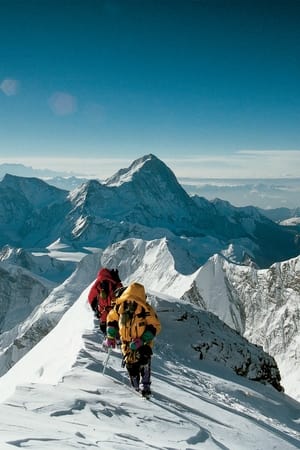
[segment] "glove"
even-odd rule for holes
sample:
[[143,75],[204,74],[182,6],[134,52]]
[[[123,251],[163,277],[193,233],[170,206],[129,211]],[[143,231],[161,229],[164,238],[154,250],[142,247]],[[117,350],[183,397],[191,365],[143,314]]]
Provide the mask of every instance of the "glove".
[[144,343],[148,343],[154,339],[154,336],[152,332],[148,330],[144,332],[142,336],[142,339]]
[[103,345],[104,347],[111,348],[115,348],[116,344],[116,340],[113,338],[108,338],[108,337],[104,340]]
[[115,339],[115,338],[117,334],[117,329],[113,327],[109,326],[109,328],[108,326],[106,330],[107,338],[110,339]]
[[130,342],[129,346],[132,351],[134,351],[140,348],[143,344],[143,340],[140,338],[136,338]]

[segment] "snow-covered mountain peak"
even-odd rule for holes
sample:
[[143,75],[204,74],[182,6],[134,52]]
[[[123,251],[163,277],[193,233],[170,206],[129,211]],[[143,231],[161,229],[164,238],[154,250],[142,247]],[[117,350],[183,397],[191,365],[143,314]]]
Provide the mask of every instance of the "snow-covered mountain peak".
[[137,159],[127,168],[122,168],[115,174],[103,182],[107,185],[112,186],[119,186],[124,183],[131,182],[134,176],[138,173],[143,170],[149,171],[146,166],[154,167],[158,168],[160,165],[163,171],[167,166],[155,156],[153,154],[149,154]]
[[28,177],[21,177],[13,175],[6,174],[3,179],[0,183],[0,189],[4,191],[8,189],[15,192],[19,195],[23,195],[26,200],[32,205],[36,208],[41,208],[56,203],[65,199],[67,195],[67,191],[51,186],[45,182],[38,178]]
[[148,155],[133,162],[129,168],[120,170],[116,175],[102,184],[96,181],[87,183],[70,193],[69,198],[76,209],[76,215],[87,214],[91,217],[103,218],[120,222],[132,223],[150,227],[167,229],[178,234],[187,234],[198,235],[206,219],[201,215],[198,207],[180,185],[172,171],[161,161],[153,155]]
[[119,171],[112,177],[105,181],[105,185],[111,187],[119,187],[119,189],[128,192],[130,190],[134,192],[140,191],[140,198],[144,197],[151,198],[153,203],[157,198],[171,201],[177,199],[177,201],[182,201],[192,204],[191,199],[189,196],[179,183],[175,175],[167,165],[155,156],[150,154],[136,160],[126,169],[122,169]]

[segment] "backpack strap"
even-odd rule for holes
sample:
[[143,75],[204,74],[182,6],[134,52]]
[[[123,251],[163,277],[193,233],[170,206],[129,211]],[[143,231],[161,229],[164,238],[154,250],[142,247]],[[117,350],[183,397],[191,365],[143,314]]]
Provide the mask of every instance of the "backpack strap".
[[149,311],[145,311],[147,310],[142,306],[142,311],[138,314],[137,315],[138,318],[146,318],[146,317],[150,316],[150,312]]

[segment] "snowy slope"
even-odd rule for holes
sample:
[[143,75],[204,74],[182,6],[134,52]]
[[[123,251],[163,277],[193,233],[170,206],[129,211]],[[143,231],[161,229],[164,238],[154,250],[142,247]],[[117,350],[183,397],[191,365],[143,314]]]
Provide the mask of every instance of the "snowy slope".
[[292,217],[294,218],[287,219],[283,221],[280,222],[281,225],[286,226],[299,226],[300,224],[300,217]]
[[[102,262],[110,267],[118,267],[123,280],[137,280],[143,283],[148,289],[182,298],[199,306],[203,309],[214,313],[224,322],[244,336],[250,341],[261,346],[276,359],[280,369],[282,378],[282,383],[289,394],[300,399],[300,377],[299,362],[300,342],[299,327],[300,303],[299,282],[300,278],[299,265],[299,258],[295,258],[282,263],[277,263],[269,269],[259,270],[254,267],[244,266],[231,263],[219,255],[215,255],[196,271],[186,275],[179,272],[173,255],[169,250],[169,243],[167,239],[148,241],[129,239],[115,244],[109,247],[103,252]],[[182,254],[180,259],[184,262],[188,256]]]
[[[297,287],[297,282],[290,284],[295,280],[297,263],[284,270],[285,276],[285,288],[278,289],[284,277],[274,270],[274,275],[278,274],[271,283],[268,277],[264,283],[264,271],[259,271],[259,284],[256,268],[231,264],[219,256],[215,256],[197,270],[187,275],[179,272],[176,266],[176,261],[169,249],[169,239],[160,239],[153,241],[146,241],[138,239],[129,239],[114,244],[98,254],[88,256],[83,259],[77,271],[51,294],[26,322],[22,323],[9,333],[3,333],[0,340],[1,346],[0,361],[5,371],[55,325],[62,315],[72,304],[85,287],[92,281],[101,265],[109,267],[118,267],[121,277],[125,284],[133,280],[141,281],[147,289],[190,301],[205,310],[211,311],[231,327],[247,337],[250,341],[263,346],[266,351],[276,358],[281,371],[283,385],[289,394],[295,396],[299,395],[299,383],[288,381],[299,376],[299,368],[297,364],[297,357],[299,350],[299,334],[297,330],[297,299],[292,307],[290,292]],[[287,302],[286,308],[278,308],[272,299],[275,295],[271,288],[278,285],[276,297]],[[189,255],[181,252],[180,259],[183,266],[189,264]],[[288,326],[290,330],[290,339],[286,341]],[[253,302],[254,295],[258,299],[266,299]],[[295,291],[295,299],[300,298]]]
[[[87,256],[80,263],[76,271],[64,283],[53,290],[49,296],[26,317],[22,317],[19,325],[1,335],[0,343],[3,350],[0,352],[1,374],[5,373],[7,369],[28,351],[55,326],[65,312],[73,303],[80,293],[93,279],[96,274],[96,269],[101,265],[111,267],[119,267],[120,274],[125,284],[133,279],[141,281],[147,277],[146,288],[169,292],[173,289],[174,295],[185,292],[191,281],[189,276],[185,277],[172,270],[172,257],[164,240],[147,243],[137,240],[131,240],[116,244],[102,253]],[[202,348],[201,353],[208,357],[212,354],[210,343],[206,349]],[[228,342],[222,344],[225,350],[232,345]],[[245,344],[237,343],[238,339],[235,335],[235,346],[242,346]],[[214,333],[216,337],[219,324],[215,324]],[[162,269],[168,265],[169,272],[164,273]],[[140,260],[130,258],[138,254],[140,255]],[[179,287],[181,284],[181,290],[176,289],[175,276]],[[203,318],[199,318],[199,322],[207,322]],[[246,352],[241,360],[247,360]],[[116,256],[112,262],[112,255]],[[153,275],[144,277],[148,273]],[[270,365],[276,365],[272,361]],[[116,258],[121,259],[116,262]]]
[[60,235],[61,223],[70,207],[67,200],[67,192],[51,186],[37,178],[27,178],[8,175],[6,175],[0,183],[0,245],[20,246],[26,248],[42,246],[56,239]]
[[[23,447],[34,449],[69,449],[102,448],[106,450],[153,449],[171,450],[213,449],[248,450],[295,449],[300,447],[300,404],[271,387],[239,377],[217,364],[200,360],[197,353],[190,348],[188,333],[180,335],[175,331],[184,324],[175,320],[172,314],[160,313],[163,326],[163,331],[156,341],[152,381],[153,399],[149,401],[140,399],[129,387],[126,372],[122,369],[119,350],[115,350],[109,361],[106,373],[102,374],[103,365],[106,355],[101,348],[101,337],[94,323],[83,292],[81,296],[68,311],[51,333],[47,336],[10,371],[0,379],[0,420],[1,424],[0,449]],[[174,302],[167,298],[156,301],[157,309],[169,309]],[[189,328],[191,333],[195,333],[195,328]],[[178,303],[178,313],[182,306]]]
[[[77,268],[72,275],[61,284],[56,287],[47,282],[51,288],[46,291],[42,283],[42,296],[39,291],[41,289],[39,284],[33,279],[29,277],[26,271],[28,282],[24,275],[21,278],[22,269],[13,266],[8,276],[11,284],[12,297],[16,298],[17,302],[11,302],[8,308],[1,302],[3,314],[1,326],[2,332],[0,335],[0,377],[41,340],[46,334],[50,332],[59,321],[63,315],[73,304],[85,288],[94,280],[100,264],[101,252],[100,253],[88,255],[79,263]],[[7,281],[3,276],[0,280],[0,288],[3,281],[4,285]],[[20,286],[16,291],[16,285]],[[13,277],[14,272],[17,276]],[[26,291],[26,297],[23,295]],[[6,297],[4,300],[9,301]]]
[[1,262],[0,263],[0,316],[1,338],[5,331],[23,322],[35,307],[41,303],[49,294],[56,285],[47,280],[37,276],[27,270],[17,266]]
[[199,270],[190,289],[184,295],[185,299],[193,302],[214,313],[222,320],[252,342],[263,346],[264,350],[275,358],[279,366],[286,391],[295,398],[300,399],[300,370],[299,366],[300,350],[299,320],[300,314],[300,257],[272,265],[269,269],[259,270],[254,267],[250,267],[233,264],[220,256],[214,256],[203,266]]
[[31,272],[48,280],[57,283],[61,283],[76,269],[76,263],[73,261],[60,261],[47,255],[33,255],[32,253],[21,248],[12,248],[7,245],[0,250],[0,262],[4,263],[3,265],[9,264],[18,266],[30,271]]

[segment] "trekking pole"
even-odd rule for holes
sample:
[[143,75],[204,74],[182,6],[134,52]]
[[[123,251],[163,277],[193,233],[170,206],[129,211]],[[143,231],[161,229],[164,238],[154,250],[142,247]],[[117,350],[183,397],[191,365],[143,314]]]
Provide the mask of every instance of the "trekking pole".
[[109,347],[108,350],[108,352],[105,360],[103,364],[103,369],[102,373],[104,376],[107,366],[110,356],[112,348],[113,347]]

